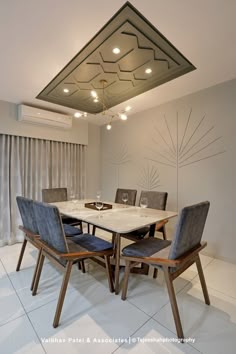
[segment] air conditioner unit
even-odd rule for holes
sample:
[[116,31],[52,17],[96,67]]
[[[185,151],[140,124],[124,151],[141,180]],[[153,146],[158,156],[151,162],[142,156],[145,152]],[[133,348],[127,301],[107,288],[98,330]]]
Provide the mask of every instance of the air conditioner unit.
[[25,105],[19,105],[18,108],[18,117],[17,115],[18,120],[23,122],[35,124],[45,125],[59,128],[68,129],[72,127],[72,117],[65,115],[49,111],[48,111]]

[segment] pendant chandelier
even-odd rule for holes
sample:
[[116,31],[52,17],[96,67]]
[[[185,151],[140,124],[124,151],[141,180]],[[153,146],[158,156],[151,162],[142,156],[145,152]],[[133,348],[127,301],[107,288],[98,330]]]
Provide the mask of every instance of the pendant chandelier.
[[124,121],[127,120],[127,113],[131,108],[132,107],[128,106],[123,110],[122,111],[117,113],[107,108],[106,103],[106,95],[105,90],[108,84],[107,80],[104,79],[100,81],[102,87],[101,91],[101,95],[98,94],[97,91],[93,90],[91,92],[91,97],[93,98],[93,102],[96,104],[101,104],[102,106],[102,111],[100,114],[104,115],[103,116],[108,118],[108,123],[106,124],[106,128],[107,130],[111,130],[112,126],[112,122],[114,118],[118,118]]

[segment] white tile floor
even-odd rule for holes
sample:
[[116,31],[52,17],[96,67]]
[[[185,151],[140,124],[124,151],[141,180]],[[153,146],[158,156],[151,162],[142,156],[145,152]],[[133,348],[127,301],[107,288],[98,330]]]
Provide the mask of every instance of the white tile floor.
[[224,262],[204,256],[201,257],[210,296],[211,306],[205,305],[195,266],[191,268],[175,281],[175,286],[185,337],[195,339],[194,343],[183,344],[171,342],[163,343],[170,338],[176,339],[175,329],[163,277],[161,271],[155,281],[149,276],[131,274],[129,284],[127,301],[121,301],[120,297],[109,293],[104,269],[92,262],[86,262],[87,273],[83,274],[74,266],[73,272],[62,312],[60,326],[56,329],[52,328],[52,323],[61,280],[62,274],[48,263],[45,265],[37,296],[32,297],[29,289],[37,253],[31,246],[27,247],[20,272],[14,272],[21,244],[0,248],[0,353],[7,354],[76,353],[113,353],[122,354],[130,352],[135,354],[156,353],[221,353],[235,353],[236,319],[236,265]]

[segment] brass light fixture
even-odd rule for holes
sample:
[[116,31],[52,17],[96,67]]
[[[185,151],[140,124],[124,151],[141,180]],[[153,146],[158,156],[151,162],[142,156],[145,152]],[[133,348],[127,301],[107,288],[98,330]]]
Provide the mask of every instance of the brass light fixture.
[[106,126],[107,130],[111,130],[112,126],[112,122],[113,118],[119,118],[124,121],[128,119],[126,112],[127,112],[132,108],[129,106],[125,108],[125,109],[120,112],[117,113],[108,108],[106,104],[106,94],[105,89],[108,84],[107,80],[101,78],[100,83],[101,85],[100,94],[95,90],[91,90],[91,98],[93,98],[93,102],[96,104],[100,104],[102,106],[102,110],[101,114],[104,116],[109,118],[109,120]]

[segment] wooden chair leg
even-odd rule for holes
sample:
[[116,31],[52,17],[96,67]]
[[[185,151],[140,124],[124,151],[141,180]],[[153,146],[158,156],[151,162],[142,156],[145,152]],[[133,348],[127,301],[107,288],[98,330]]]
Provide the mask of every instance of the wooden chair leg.
[[72,261],[68,261],[67,266],[66,264],[66,269],[61,287],[60,293],[59,297],[55,314],[54,318],[53,325],[54,328],[58,327],[59,322],[62,309],[66,292],[70,276],[73,263]]
[[79,225],[80,225],[80,229],[83,234],[83,227],[82,220]]
[[121,239],[119,234],[116,234],[115,241],[115,294],[118,295],[119,291],[119,281],[120,263],[120,253],[121,243]]
[[156,268],[154,268],[153,275],[153,279],[156,279],[158,275],[158,269]]
[[38,265],[36,265],[37,269],[36,273],[33,287],[32,291],[32,295],[35,296],[37,292],[39,282],[41,274],[44,261],[45,257],[42,252],[42,251],[41,249],[41,253],[39,258]]
[[128,285],[128,281],[131,267],[131,263],[133,262],[126,260],[125,261],[125,270],[123,284],[122,290],[122,294],[121,298],[123,301],[126,300],[127,291]]
[[86,273],[85,264],[84,265],[84,260],[79,260],[81,261],[78,261],[77,265],[79,270],[83,271],[82,272],[82,273]]
[[172,309],[172,311],[175,323],[177,334],[179,339],[184,339],[184,336],[181,323],[179,312],[176,299],[175,293],[173,285],[173,282],[170,276],[169,271],[167,267],[163,267],[163,268],[165,279],[167,286],[169,297]]
[[42,251],[42,249],[40,249],[38,253],[37,261],[36,264],[32,280],[30,289],[32,292],[34,285],[36,276],[38,268],[41,255]]
[[96,226],[93,225],[92,231],[92,235],[95,235],[96,230]]
[[115,292],[114,291],[114,286],[113,282],[112,273],[110,262],[110,256],[106,256],[104,257],[105,259],[106,269],[108,280],[109,288],[111,293]]
[[17,265],[16,270],[17,271],[21,270],[20,269],[21,264],[25,250],[27,242],[27,241],[24,237],[24,239],[21,249]]
[[206,305],[210,305],[210,301],[208,292],[207,288],[203,271],[199,255],[198,254],[196,261],[197,268],[199,277],[201,284],[204,297]]
[[165,224],[162,228],[163,239],[166,240],[167,240],[166,230],[165,226]]
[[84,265],[84,260],[81,260],[80,263],[81,263],[81,267],[82,273],[86,273],[85,264]]

